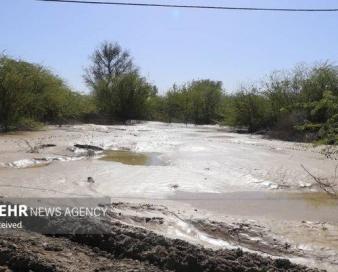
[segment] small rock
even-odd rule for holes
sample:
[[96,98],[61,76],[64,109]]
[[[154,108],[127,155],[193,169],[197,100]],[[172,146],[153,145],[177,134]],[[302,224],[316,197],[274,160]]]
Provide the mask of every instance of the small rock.
[[95,183],[94,179],[92,177],[88,177],[87,180],[88,183]]

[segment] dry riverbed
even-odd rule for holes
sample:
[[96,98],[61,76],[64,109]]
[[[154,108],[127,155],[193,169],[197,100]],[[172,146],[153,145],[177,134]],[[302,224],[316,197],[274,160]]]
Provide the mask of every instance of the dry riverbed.
[[[286,258],[298,264],[330,271],[338,271],[338,202],[322,193],[315,182],[303,169],[302,164],[315,175],[334,179],[334,170],[337,163],[334,156],[324,156],[323,147],[264,139],[260,136],[232,133],[229,129],[216,126],[198,126],[149,122],[130,126],[110,126],[80,125],[57,127],[50,127],[43,131],[0,135],[0,184],[2,197],[37,197],[41,198],[70,197],[111,197],[113,210],[105,220],[109,221],[114,232],[125,235],[123,243],[109,236],[106,241],[93,237],[79,241],[78,237],[48,237],[28,229],[14,235],[1,234],[0,261],[5,268],[21,271],[9,264],[18,259],[23,266],[30,262],[28,256],[32,254],[37,261],[31,260],[31,270],[36,271],[129,271],[218,271],[245,271],[251,267],[259,271],[264,268],[273,271],[302,271],[302,267],[296,267],[279,258]],[[140,252],[128,248],[127,240],[132,238],[140,244]],[[46,250],[44,245],[56,244],[63,250]],[[116,252],[118,243],[122,243],[126,251]],[[83,268],[75,265],[76,259],[82,260]],[[178,242],[178,238],[190,243]],[[46,269],[42,264],[50,266],[50,270]],[[88,145],[82,148],[74,145]],[[88,146],[96,146],[88,151]],[[190,269],[183,265],[189,263]],[[178,259],[173,265],[172,259]]]

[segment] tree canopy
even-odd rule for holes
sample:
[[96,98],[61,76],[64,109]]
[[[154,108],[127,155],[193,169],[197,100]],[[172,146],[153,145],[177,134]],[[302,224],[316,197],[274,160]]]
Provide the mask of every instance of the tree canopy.
[[[69,119],[77,118],[88,110],[91,110],[86,97],[71,91],[66,85],[63,80],[45,68],[40,65],[30,63],[20,60],[16,60],[2,55],[0,58],[0,125],[3,130],[8,130],[18,128],[30,128],[36,126],[40,122],[61,123]],[[84,104],[87,104],[85,108]]]
[[124,74],[137,73],[137,69],[134,64],[130,55],[127,51],[123,50],[119,44],[115,43],[107,42],[103,42],[100,47],[96,49],[91,57],[92,64],[85,71],[84,79],[89,86],[93,88],[102,81],[110,82],[111,80]]
[[215,123],[220,119],[219,110],[221,100],[223,93],[221,81],[203,80],[196,80],[180,86],[174,85],[167,93],[164,98],[166,119],[170,122],[172,121],[185,122],[185,123],[192,122],[196,124],[208,124]]
[[86,71],[84,77],[88,85],[91,89],[99,111],[103,114],[108,115],[111,119],[115,119],[124,121],[130,119],[143,119],[147,117],[148,108],[147,107],[147,102],[152,96],[156,95],[157,91],[156,87],[147,82],[145,78],[141,77],[128,52],[123,50],[117,43],[104,42],[94,53],[91,59],[92,63],[90,67]]

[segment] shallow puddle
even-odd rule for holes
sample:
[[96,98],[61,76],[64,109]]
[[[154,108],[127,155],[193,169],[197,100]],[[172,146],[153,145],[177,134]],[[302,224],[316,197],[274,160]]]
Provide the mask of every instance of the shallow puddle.
[[104,156],[100,158],[100,160],[118,162],[129,165],[143,165],[147,166],[154,165],[166,165],[164,161],[163,161],[157,156],[160,154],[154,153],[140,153],[128,151],[118,150],[108,150],[103,152]]
[[330,197],[324,193],[299,193],[269,192],[245,192],[223,193],[219,194],[211,193],[197,193],[177,192],[173,198],[176,200],[186,202],[191,204],[195,207],[227,215],[235,215],[252,217],[253,216],[259,216],[278,219],[302,220],[328,222],[338,224],[338,200]]

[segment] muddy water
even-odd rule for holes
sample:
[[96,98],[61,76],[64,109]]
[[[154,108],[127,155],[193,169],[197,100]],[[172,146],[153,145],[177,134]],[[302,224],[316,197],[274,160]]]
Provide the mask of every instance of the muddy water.
[[[208,220],[225,221],[231,218],[230,221],[244,220],[250,226],[249,229],[252,230],[257,226],[265,226],[259,231],[258,240],[271,238],[274,241],[279,240],[287,245],[291,245],[291,255],[285,256],[295,262],[318,268],[325,269],[330,272],[338,272],[338,199],[333,199],[324,193],[278,192],[252,192],[241,192],[214,194],[215,193],[195,193],[177,192],[173,198],[179,202],[190,205],[195,208],[196,215],[192,215],[193,218],[199,214],[203,214]],[[249,239],[255,240],[256,238],[250,234]],[[267,252],[262,249],[258,248],[258,252]],[[212,235],[215,233],[212,228],[210,234]],[[273,242],[266,242],[273,247]],[[213,238],[223,239],[217,235]]]
[[[327,159],[320,152],[321,147],[263,139],[258,136],[232,133],[217,127],[199,127],[174,124],[146,123],[134,126],[100,126],[90,125],[66,126],[62,128],[52,127],[44,131],[11,135],[0,135],[0,178],[1,196],[96,196],[127,197],[123,201],[131,201],[135,198],[143,197],[142,202],[148,204],[154,202],[165,205],[171,205],[174,211],[180,211],[179,217],[186,213],[187,218],[196,217],[218,221],[225,220],[243,220],[250,222],[257,221],[273,234],[285,237],[290,244],[314,249],[307,256],[322,260],[330,258],[329,262],[337,265],[338,241],[338,203],[320,193],[302,193],[306,191],[318,190],[312,179],[302,168],[302,164],[320,177],[332,178],[337,161]],[[64,160],[54,160],[46,167],[18,169],[14,167],[7,167],[9,162],[38,158],[64,158]],[[79,154],[72,151],[73,144],[89,144],[112,150],[92,157],[78,159]],[[172,233],[183,232],[187,240],[195,235],[194,241],[203,240],[203,236],[192,232],[190,226],[173,224]],[[44,144],[54,144],[57,146],[39,150],[39,154],[30,154],[25,139],[33,146]],[[322,224],[303,223],[301,220],[333,224],[322,229]],[[86,182],[89,176],[94,178],[95,184]]]
[[308,193],[276,192],[239,192],[222,194],[204,193],[197,193],[177,192],[173,199],[191,204],[195,207],[222,214],[243,216],[248,217],[261,217],[285,220],[289,220],[325,222],[334,224],[338,224],[338,199],[334,199],[323,193]]
[[103,152],[104,154],[100,159],[100,160],[107,161],[118,162],[129,165],[143,165],[147,166],[154,165],[165,165],[165,162],[163,161],[159,158],[159,154],[153,153],[140,153],[128,151],[118,150],[108,150]]
[[147,155],[128,151],[104,151],[104,156],[100,158],[100,160],[109,161],[119,162],[124,164],[133,165],[147,165],[149,158]]

